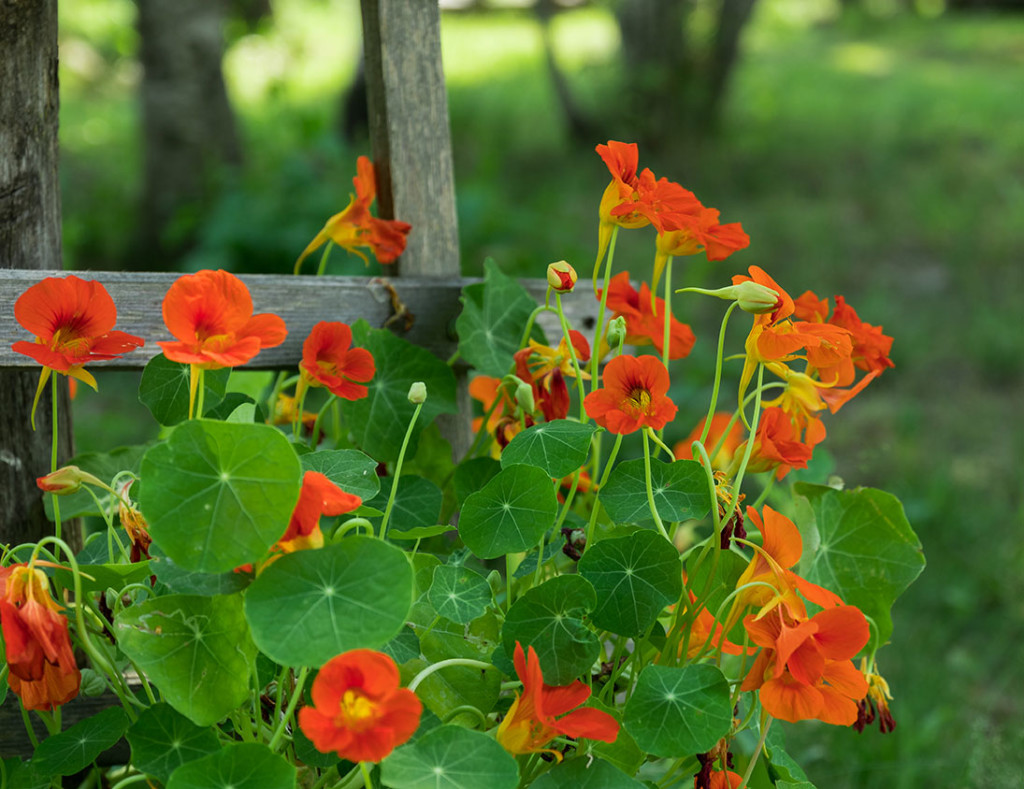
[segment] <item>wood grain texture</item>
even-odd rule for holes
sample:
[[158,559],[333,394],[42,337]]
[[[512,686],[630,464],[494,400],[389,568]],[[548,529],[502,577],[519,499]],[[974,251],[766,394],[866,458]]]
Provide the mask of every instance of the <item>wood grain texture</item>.
[[[412,316],[411,326],[404,332],[405,320],[397,317],[391,322],[393,330],[445,360],[458,347],[453,324],[461,309],[459,298],[462,287],[481,280],[469,278],[401,277],[391,279],[359,277],[297,277],[289,275],[239,275],[250,289],[256,312],[273,312],[284,318],[289,336],[283,345],[263,351],[247,369],[292,368],[301,358],[302,343],[315,323],[323,320],[353,323],[362,317],[373,327],[384,327],[395,315],[390,288]],[[155,342],[172,339],[162,320],[161,305],[165,293],[179,274],[111,272],[66,272],[58,276],[73,275],[102,282],[114,300],[118,310],[117,329],[145,338],[146,346],[118,360],[94,363],[97,369],[139,369],[160,350]],[[12,309],[1,309],[0,314],[0,368],[37,368],[32,359],[11,350],[11,343],[32,338],[15,322]],[[0,304],[9,304],[29,286],[54,273],[19,270],[0,270]],[[598,304],[583,288],[575,295],[562,300],[573,326],[592,333]],[[542,301],[547,288],[546,280],[525,280],[521,282],[536,300]],[[556,317],[546,312],[539,321],[550,339],[561,336]]]
[[398,219],[413,224],[406,250],[397,262],[401,275],[428,276],[458,276],[460,272],[457,218],[449,122],[440,43],[440,14],[437,0],[361,0],[372,153],[378,176],[378,205],[380,217]]

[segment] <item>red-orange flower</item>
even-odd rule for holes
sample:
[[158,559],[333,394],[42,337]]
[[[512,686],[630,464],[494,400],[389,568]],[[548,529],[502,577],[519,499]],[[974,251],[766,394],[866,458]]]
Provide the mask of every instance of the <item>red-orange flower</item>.
[[165,324],[176,340],[159,342],[165,356],[174,361],[195,365],[203,369],[215,369],[242,365],[252,360],[262,349],[278,346],[286,339],[287,331],[284,321],[277,315],[266,313],[254,315],[252,300],[247,287],[240,279],[226,271],[203,270],[194,274],[182,276],[171,285],[163,301],[162,310]]
[[78,694],[81,677],[72,652],[66,617],[58,613],[61,607],[50,597],[48,577],[41,571],[22,563],[0,569],[0,617],[9,672],[8,680],[10,687],[21,699],[25,710],[51,710],[69,701]]
[[413,691],[400,687],[400,675],[395,662],[384,653],[366,649],[355,649],[333,658],[321,668],[312,684],[311,693],[313,705],[302,708],[298,714],[299,726],[318,750],[325,753],[336,752],[340,758],[355,762],[380,762],[396,747],[409,740],[418,727],[423,706]]
[[[531,339],[528,346],[514,354],[516,374],[522,381],[532,383],[534,402],[543,412],[545,420],[550,421],[567,417],[570,402],[565,376],[575,377],[576,373],[564,336],[557,348],[542,345]],[[580,332],[571,329],[570,336],[577,363],[582,364],[590,359],[589,343]],[[588,381],[591,375],[581,370],[581,378]]]
[[862,649],[869,639],[870,631],[864,615],[854,606],[843,605],[822,610],[811,619],[790,620],[780,608],[763,618],[749,616],[743,621],[752,641],[763,648],[741,686],[742,691],[758,690],[762,707],[773,717],[792,722],[808,719],[818,719],[834,725],[853,725],[858,719],[858,702],[868,693],[868,683],[850,660]]
[[620,724],[609,714],[593,708],[574,709],[588,699],[592,690],[582,682],[576,681],[566,686],[547,686],[544,682],[539,659],[531,645],[525,655],[521,644],[517,640],[513,658],[516,671],[523,685],[523,693],[518,695],[497,730],[496,739],[511,754],[546,752],[561,760],[561,753],[544,747],[557,736],[592,739],[610,743],[616,741]]
[[[660,355],[664,351],[664,340],[665,301],[660,298],[653,298],[647,283],[642,283],[639,293],[631,286],[628,272],[624,271],[612,278],[609,284],[607,305],[614,313],[614,317],[623,316],[626,321],[626,344],[639,346],[652,344]],[[689,326],[671,316],[670,323],[669,358],[673,360],[688,357],[696,338]]]
[[360,384],[372,379],[375,372],[375,364],[372,354],[364,348],[351,348],[352,336],[350,327],[344,323],[321,321],[315,325],[303,345],[303,356],[300,366],[303,381],[310,386],[323,386],[340,398],[354,400],[367,396],[368,388]]
[[662,214],[655,223],[658,229],[652,288],[656,289],[665,266],[670,257],[694,255],[704,252],[709,261],[723,260],[734,252],[749,247],[749,237],[739,223],[719,224],[720,211],[705,207],[697,202],[695,209],[683,212],[672,211]]
[[[705,785],[707,789],[738,789],[742,784],[742,776],[730,770],[724,771],[715,771],[708,774],[708,779]],[[695,789],[699,787],[698,780],[701,776],[695,776],[694,783]]]
[[[529,427],[534,424],[532,416],[526,415],[522,421],[516,414],[518,407],[501,379],[478,374],[469,384],[469,395],[480,402],[484,413],[489,413],[486,430],[495,440],[491,448],[491,455],[496,459],[500,457],[501,451],[524,426]],[[478,433],[483,423],[483,417],[476,417],[472,422],[472,430]]]
[[19,341],[12,344],[12,351],[31,357],[43,367],[32,410],[33,425],[35,410],[40,394],[52,371],[80,380],[96,389],[96,380],[83,366],[89,362],[113,359],[145,344],[143,338],[113,330],[117,314],[114,301],[101,283],[81,279],[73,275],[62,278],[49,277],[29,287],[15,302],[14,311],[17,322],[36,337],[34,341]]
[[669,384],[668,372],[660,360],[652,356],[617,356],[609,362],[603,373],[603,386],[585,397],[584,404],[587,414],[608,431],[617,434],[628,434],[645,427],[660,429],[675,416],[678,409],[667,395]]
[[357,194],[351,196],[349,204],[344,210],[332,216],[299,257],[294,267],[297,274],[304,259],[324,244],[331,241],[369,262],[359,248],[369,248],[381,264],[392,263],[405,250],[406,238],[411,229],[410,224],[396,220],[386,220],[373,217],[369,210],[376,197],[375,167],[367,157],[361,155],[357,161],[357,176],[352,180]]
[[[777,479],[782,479],[794,468],[806,468],[813,454],[813,448],[825,438],[825,426],[818,418],[810,422],[806,431],[802,431],[785,411],[777,407],[766,407],[760,415],[748,470],[754,472],[775,471]],[[740,446],[734,456],[734,467],[737,458],[742,457],[744,445]]]

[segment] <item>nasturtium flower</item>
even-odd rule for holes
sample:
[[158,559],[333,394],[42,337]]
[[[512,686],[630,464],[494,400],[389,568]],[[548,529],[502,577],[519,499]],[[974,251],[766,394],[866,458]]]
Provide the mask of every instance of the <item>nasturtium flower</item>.
[[[535,406],[540,408],[546,421],[566,418],[570,403],[565,377],[576,377],[568,344],[564,337],[556,348],[543,345],[531,339],[527,347],[514,354],[516,375],[532,386],[532,395]],[[583,334],[571,329],[570,337],[578,365],[590,360],[590,346]],[[580,370],[581,379],[589,380],[590,374]]]
[[709,261],[722,261],[734,252],[749,247],[749,237],[739,223],[719,224],[720,212],[716,209],[703,207],[699,202],[693,212],[668,212],[661,215],[656,222],[659,231],[656,238],[656,254],[651,288],[656,290],[664,269],[670,257],[686,256],[704,253]]
[[375,373],[375,364],[371,352],[362,348],[351,348],[352,336],[350,327],[344,323],[321,321],[315,325],[303,345],[303,356],[300,366],[302,386],[326,387],[331,393],[342,399],[357,400],[367,396],[368,390],[364,383],[370,381]]
[[860,670],[868,685],[867,695],[858,704],[858,717],[853,726],[859,732],[872,723],[877,717],[881,734],[891,733],[896,728],[896,722],[889,708],[889,701],[893,700],[888,684],[884,678],[878,673],[867,669],[867,658],[861,660]]
[[[718,412],[713,415],[707,437],[704,446],[709,455],[717,445],[718,449],[710,459],[713,470],[725,470],[729,468],[735,453],[743,439],[743,429],[739,420],[732,421],[732,414],[725,412]],[[704,417],[685,439],[677,443],[673,448],[675,458],[692,458],[692,443],[700,439],[708,418]],[[728,427],[728,434],[724,433]]]
[[[625,271],[611,278],[606,302],[608,309],[612,310],[615,317],[623,317],[626,322],[626,334],[625,343],[636,346],[653,345],[659,355],[664,351],[665,300],[654,297],[647,283],[642,283],[639,293],[631,286],[629,272]],[[695,344],[695,337],[689,325],[670,317],[669,359],[674,360],[687,357]]]
[[695,776],[694,783],[694,789],[738,789],[743,783],[742,776],[730,770],[712,771],[706,776],[706,780],[702,783],[697,783],[701,776]]
[[253,303],[247,286],[236,276],[223,270],[203,270],[179,278],[171,285],[162,303],[163,320],[175,340],[159,342],[165,356],[175,362],[197,365],[203,369],[216,369],[243,365],[252,360],[262,349],[278,346],[286,339],[287,331],[284,321],[278,316],[270,313],[253,314]]
[[71,275],[66,277],[48,277],[29,287],[15,302],[14,315],[19,324],[36,337],[34,341],[19,341],[12,344],[12,350],[32,358],[43,366],[32,409],[32,420],[43,388],[53,371],[81,381],[96,389],[97,385],[94,376],[83,368],[86,363],[110,360],[144,345],[142,338],[113,329],[117,315],[114,301],[100,282],[84,280]]
[[394,660],[384,653],[366,649],[354,649],[333,658],[322,667],[312,683],[311,694],[313,705],[304,707],[298,713],[299,726],[320,752],[336,752],[340,758],[355,762],[380,762],[398,746],[409,740],[418,728],[422,711],[422,704],[413,692],[400,686],[400,675]]
[[6,662],[9,670],[8,681],[11,690],[20,697],[25,710],[51,710],[68,702],[78,694],[81,678],[71,647],[67,618],[59,613],[61,607],[51,598],[48,579],[42,571],[24,564],[16,564],[0,569],[0,625],[3,635]]
[[60,495],[68,495],[77,492],[83,484],[89,484],[101,487],[106,487],[103,482],[91,474],[74,465],[69,465],[60,468],[36,480],[37,486],[43,491]]
[[578,275],[574,268],[565,260],[550,263],[547,268],[546,277],[550,288],[559,293],[567,293],[573,290],[577,281]]
[[368,260],[359,248],[369,248],[381,264],[393,263],[405,249],[407,236],[412,226],[402,221],[380,219],[371,215],[370,208],[376,197],[376,183],[374,166],[367,156],[360,156],[357,161],[357,176],[352,180],[357,194],[351,196],[348,206],[342,211],[332,216],[300,255],[295,265],[295,273],[298,273],[305,258],[329,241],[334,243],[359,256],[368,264]]
[[617,356],[609,362],[603,372],[603,386],[585,397],[584,404],[586,412],[600,426],[615,434],[628,434],[647,426],[657,430],[673,419],[678,409],[667,395],[670,381],[667,370],[660,360],[652,356]]
[[531,645],[526,654],[517,640],[513,658],[516,672],[523,685],[523,693],[518,695],[497,730],[496,739],[509,752],[516,755],[541,752],[550,754],[560,761],[563,755],[558,751],[544,747],[557,736],[592,739],[610,743],[616,741],[620,724],[609,714],[593,708],[574,709],[588,699],[592,690],[582,682],[576,681],[566,686],[548,686],[544,682],[539,659]]
[[[793,468],[806,468],[813,454],[814,447],[826,437],[824,423],[818,419],[809,422],[806,430],[802,430],[787,413],[780,408],[772,406],[764,408],[760,414],[749,463],[747,469],[753,472],[775,471],[776,479],[782,480]],[[732,467],[735,467],[744,453],[745,443],[736,449]]]

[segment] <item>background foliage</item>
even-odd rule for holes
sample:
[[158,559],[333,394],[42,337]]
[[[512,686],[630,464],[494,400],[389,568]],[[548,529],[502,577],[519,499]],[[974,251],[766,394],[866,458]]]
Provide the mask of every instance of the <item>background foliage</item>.
[[[830,423],[829,446],[848,485],[878,485],[902,499],[931,565],[896,608],[893,644],[879,656],[895,695],[896,732],[887,736],[807,725],[787,731],[787,747],[820,787],[1009,786],[1024,770],[1024,669],[1018,650],[1024,627],[1024,505],[1018,459],[1024,456],[1024,339],[1019,306],[1024,229],[1024,16],[942,13],[943,2],[917,2],[918,15],[896,2],[873,1],[844,14],[831,0],[762,0],[754,9],[717,133],[703,140],[671,136],[657,154],[642,149],[642,163],[682,183],[750,232],[752,246],[725,265],[689,260],[687,278],[715,288],[742,267],[756,262],[796,295],[807,286],[823,297],[842,292],[863,317],[893,334],[895,369]],[[541,26],[530,10],[506,8],[443,15],[442,29],[453,138],[464,273],[479,276],[489,255],[509,274],[540,277],[547,262],[563,257],[587,272],[596,245],[596,204],[608,178],[591,145],[612,138],[631,140],[644,119],[622,111],[630,80],[620,64],[618,26],[608,5],[593,2],[558,13],[551,22],[555,53],[578,103],[603,124],[601,137],[584,146],[572,143],[544,65]],[[196,234],[180,268],[286,272],[306,242],[347,200],[357,154],[370,152],[365,141],[343,142],[338,131],[342,93],[355,73],[361,32],[355,0],[276,0],[272,17],[253,26],[229,23],[224,73],[241,128],[247,166],[223,174],[211,203],[182,212],[168,233]],[[110,269],[148,252],[131,244],[141,186],[138,44],[131,0],[78,0],[61,4],[61,132],[65,255],[70,268]],[[102,399],[83,391],[76,403],[79,451],[135,440],[131,401],[111,407],[118,386],[101,384]],[[682,438],[699,416],[685,409],[710,383],[693,376],[674,382],[673,398],[684,405],[670,440]],[[675,307],[708,345],[717,325],[713,306],[679,296]],[[648,252],[623,235],[619,254],[639,276],[647,273]],[[362,262],[337,254],[333,273],[361,273]]]

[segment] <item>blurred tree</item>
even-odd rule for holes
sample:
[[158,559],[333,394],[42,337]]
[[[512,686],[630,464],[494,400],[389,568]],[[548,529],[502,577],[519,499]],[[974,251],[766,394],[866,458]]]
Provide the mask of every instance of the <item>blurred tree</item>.
[[192,243],[201,206],[208,200],[222,167],[241,165],[242,153],[234,116],[228,99],[221,68],[224,45],[223,25],[228,6],[225,0],[137,0],[142,63],[144,71],[141,88],[144,147],[144,179],[138,253],[129,257],[128,268],[153,270],[166,267]]

